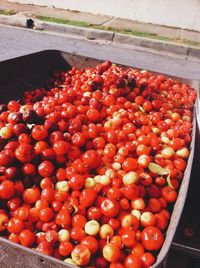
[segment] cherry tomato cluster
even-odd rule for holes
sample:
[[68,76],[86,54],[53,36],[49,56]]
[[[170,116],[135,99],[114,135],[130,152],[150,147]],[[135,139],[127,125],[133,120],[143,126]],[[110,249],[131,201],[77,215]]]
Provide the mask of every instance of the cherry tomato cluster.
[[157,255],[162,246],[172,210],[187,163],[191,138],[193,108],[196,96],[195,90],[186,85],[165,76],[130,68],[126,69],[106,61],[94,67],[82,69],[73,67],[70,71],[58,73],[54,76],[55,81],[49,90],[43,88],[25,92],[20,101],[13,100],[0,106],[0,235],[10,240],[40,252],[79,266],[106,268],[146,268],[155,263]]

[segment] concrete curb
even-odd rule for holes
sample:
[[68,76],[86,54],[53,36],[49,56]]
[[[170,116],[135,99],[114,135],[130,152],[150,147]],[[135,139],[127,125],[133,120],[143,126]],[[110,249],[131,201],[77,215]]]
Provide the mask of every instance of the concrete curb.
[[101,40],[108,41],[112,42],[113,40],[114,33],[111,31],[107,31],[90,28],[79,27],[70,25],[65,25],[47,22],[42,22],[43,30],[54,32],[64,33],[69,35],[82,36],[90,40]]
[[114,37],[113,41],[117,43],[124,44],[132,45],[142,47],[153,49],[153,50],[167,52],[180,55],[187,55],[189,46],[183,45],[179,45],[165,41],[155,40],[148,38],[133,36],[131,36],[123,34],[116,33],[114,36]]
[[58,24],[54,23],[47,22],[43,22],[42,25],[43,30],[54,32],[64,33],[68,35],[78,36],[78,37],[82,36],[90,40],[100,40],[114,43],[118,44],[131,45],[151,49],[160,52],[165,52],[170,53],[181,56],[196,58],[200,60],[200,48],[181,44],[180,45],[175,43],[147,38],[128,35],[124,34],[116,33],[112,31],[101,30],[97,29],[80,27],[75,26]]
[[188,56],[194,58],[199,59],[200,61],[200,48],[193,47],[189,47],[188,50]]

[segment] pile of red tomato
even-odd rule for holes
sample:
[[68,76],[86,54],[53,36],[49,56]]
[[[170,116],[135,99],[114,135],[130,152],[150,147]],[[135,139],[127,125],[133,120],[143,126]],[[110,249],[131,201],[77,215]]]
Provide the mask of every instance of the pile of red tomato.
[[66,72],[56,73],[51,81],[51,87],[27,91],[19,101],[12,100],[5,104],[0,105],[0,235],[12,241],[37,251],[76,265],[91,268],[148,268],[156,261],[156,257],[163,244],[171,213],[187,163],[192,130],[193,108],[196,96],[195,90],[186,85],[162,75],[130,68],[126,69],[107,61],[94,67],[83,69],[73,68]]

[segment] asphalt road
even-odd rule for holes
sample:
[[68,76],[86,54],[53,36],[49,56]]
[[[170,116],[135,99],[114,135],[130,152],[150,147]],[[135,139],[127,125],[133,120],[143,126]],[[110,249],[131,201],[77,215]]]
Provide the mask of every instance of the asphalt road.
[[140,50],[140,48],[127,45],[126,46],[118,44],[98,42],[94,40],[84,40],[62,34],[30,30],[28,29],[17,28],[0,25],[0,61],[48,49],[55,49],[92,57],[102,59],[108,59],[114,62],[136,67],[139,68],[146,69],[179,77],[195,81],[195,86],[199,85],[200,75],[200,62],[197,62],[193,59],[186,59],[182,57],[158,53],[146,50]]

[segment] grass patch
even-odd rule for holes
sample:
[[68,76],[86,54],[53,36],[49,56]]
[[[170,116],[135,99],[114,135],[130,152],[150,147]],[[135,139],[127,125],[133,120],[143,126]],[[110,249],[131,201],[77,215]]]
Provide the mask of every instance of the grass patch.
[[109,26],[99,25],[94,25],[84,22],[80,21],[76,21],[58,18],[43,16],[36,16],[39,20],[55,23],[69,25],[81,27],[85,27],[90,28],[103,30],[112,31],[112,32],[126,34],[139,37],[151,38],[152,39],[163,41],[173,42],[186,45],[193,46],[200,46],[200,42],[198,42],[190,40],[176,38],[159,35],[152,33],[143,32],[126,29],[117,29]]
[[72,25],[82,27],[91,27],[91,24],[85,22],[77,21],[70,20],[58,18],[43,16],[35,16],[39,19],[43,21],[46,21],[54,23],[63,24]]
[[1,10],[0,8],[0,15],[14,15],[17,13],[13,10]]

